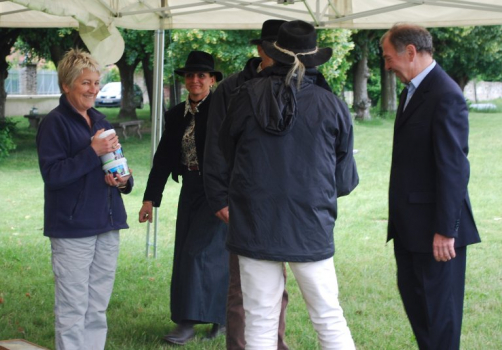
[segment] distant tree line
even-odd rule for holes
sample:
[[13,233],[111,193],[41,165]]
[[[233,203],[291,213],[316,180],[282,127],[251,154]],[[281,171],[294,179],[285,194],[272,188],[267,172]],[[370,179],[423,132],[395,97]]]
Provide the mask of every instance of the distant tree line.
[[[379,45],[379,40],[384,30],[365,30],[321,29],[318,31],[319,45],[332,47],[334,52],[332,59],[320,68],[334,92],[342,96],[344,91],[353,91],[354,98],[352,107],[356,118],[363,120],[371,119],[370,109],[375,107],[382,112],[394,112],[397,104],[397,96],[402,87],[393,74],[385,71]],[[475,27],[435,28],[430,29],[434,39],[435,50],[434,57],[459,85],[463,89],[470,80],[475,79],[494,81],[502,80],[500,68],[502,59],[502,26],[480,26]],[[259,31],[229,30],[174,30],[166,31],[166,47],[164,67],[164,84],[170,87],[172,96],[179,96],[181,82],[174,74],[174,69],[183,65],[190,50],[202,50],[210,53],[215,57],[217,68],[227,76],[241,70],[249,58],[257,55],[255,46],[249,44],[249,40],[259,37]],[[3,39],[0,43],[0,119],[5,119],[5,109],[6,93],[4,88],[9,66],[6,58],[14,47],[29,60],[35,61],[41,59],[50,60],[57,64],[67,50],[73,47],[85,48],[85,44],[81,40],[76,29],[70,28],[19,29],[0,28],[0,35]],[[153,72],[153,31],[120,29],[125,41],[124,54],[116,64],[122,84],[122,104],[118,118],[133,119],[137,118],[135,109],[132,103],[134,74],[137,70],[142,69],[150,101],[152,100]],[[178,102],[171,99],[171,103]]]

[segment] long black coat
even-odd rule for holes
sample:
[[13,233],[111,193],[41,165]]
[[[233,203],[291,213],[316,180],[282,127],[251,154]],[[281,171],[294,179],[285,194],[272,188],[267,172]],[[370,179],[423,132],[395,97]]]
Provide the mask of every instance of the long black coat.
[[181,144],[183,135],[193,116],[189,113],[184,117],[185,103],[179,104],[166,113],[166,127],[155,155],[144,196],[144,201],[153,201],[155,207],[160,206],[163,191],[169,175],[177,182],[180,175],[184,178],[179,200],[176,227],[176,232],[171,285],[171,319],[177,323],[184,321],[225,324],[226,296],[228,288],[228,253],[225,249],[225,241],[227,233],[227,225],[218,219],[209,207],[203,185],[203,159],[208,109],[211,98],[210,94],[198,107],[199,112],[195,116],[195,140],[199,171],[188,171],[181,165]]
[[[162,199],[162,193],[168,178],[171,174],[174,181],[179,182],[178,177],[183,174],[183,167],[181,163],[181,144],[184,133],[193,116],[189,113],[184,117],[185,106],[185,102],[182,102],[165,113],[165,129],[158,146],[154,157],[153,166],[149,176],[148,181],[143,200],[153,201],[155,207],[159,207]],[[211,102],[212,94],[211,92],[204,102],[198,106],[199,113],[195,114],[195,138],[196,150],[200,172],[203,173],[204,148],[206,136],[208,110]]]
[[468,112],[464,97],[458,86],[437,64],[432,71],[426,76],[415,92],[404,112],[399,110],[395,125],[389,195],[389,213],[388,240],[398,236],[404,247],[410,251],[423,253],[432,252],[434,234],[438,233],[448,237],[455,237],[455,247],[461,247],[481,241],[474,221],[467,188],[469,179],[468,144]]
[[334,94],[314,84],[318,72],[314,69],[310,70],[297,91],[294,80],[289,88],[285,86],[284,79],[289,67],[273,67],[275,71],[270,77],[250,80],[241,86],[239,92],[232,100],[219,137],[221,147],[226,159],[232,168],[229,191],[229,204],[230,218],[227,248],[234,253],[257,259],[298,262],[317,261],[329,258],[334,254],[333,231],[337,214],[337,197],[350,193],[359,184],[353,153],[353,133],[351,117],[347,107]]

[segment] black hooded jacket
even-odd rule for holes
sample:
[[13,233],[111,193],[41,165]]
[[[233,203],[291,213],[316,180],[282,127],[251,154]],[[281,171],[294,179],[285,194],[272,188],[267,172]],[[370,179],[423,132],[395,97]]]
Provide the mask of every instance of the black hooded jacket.
[[353,154],[353,133],[351,116],[346,105],[330,92],[316,84],[318,73],[316,69],[308,69],[299,90],[294,79],[289,87],[284,82],[288,67],[271,67],[266,78],[250,80],[242,85],[230,105],[219,135],[220,147],[231,169],[229,196],[230,219],[227,246],[231,252],[256,259],[302,262],[317,261],[329,258],[334,254],[333,230],[337,213],[337,197],[349,194],[358,185],[358,177]]
[[[250,58],[241,72],[231,75],[219,84],[212,97],[207,124],[207,131],[205,144],[204,165],[204,182],[205,190],[210,207],[215,213],[228,205],[229,168],[221,153],[218,143],[218,137],[221,125],[227,114],[227,109],[230,103],[231,98],[236,92],[238,87],[250,80],[255,78],[266,77],[270,73],[272,75],[274,70],[270,67],[258,72],[258,69],[261,63],[261,58]],[[330,92],[331,89],[321,73],[316,71],[315,84]]]
[[211,102],[208,119],[204,159],[205,161],[204,184],[207,197],[210,207],[215,213],[228,205],[228,193],[229,171],[228,166],[222,155],[218,145],[218,136],[222,121],[226,116],[230,98],[237,88],[245,82],[259,76],[258,69],[261,62],[261,58],[251,58],[241,72],[231,75],[220,83],[214,93]]

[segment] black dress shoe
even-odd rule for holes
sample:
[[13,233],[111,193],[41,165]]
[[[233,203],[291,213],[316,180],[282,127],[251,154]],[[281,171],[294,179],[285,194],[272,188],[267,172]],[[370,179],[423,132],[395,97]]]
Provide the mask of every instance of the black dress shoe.
[[174,344],[179,345],[183,345],[195,336],[195,332],[192,324],[184,323],[179,323],[173,331],[166,335],[163,339],[168,342]]
[[213,325],[210,331],[205,338],[206,339],[213,339],[220,335],[221,334],[225,334],[226,332],[226,327],[222,325],[217,324],[213,324]]

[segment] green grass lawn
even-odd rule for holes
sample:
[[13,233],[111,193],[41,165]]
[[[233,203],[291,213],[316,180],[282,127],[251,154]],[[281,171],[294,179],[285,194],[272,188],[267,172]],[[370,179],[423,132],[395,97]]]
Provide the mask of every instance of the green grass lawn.
[[[393,120],[377,119],[371,122],[355,124],[356,156],[361,182],[353,194],[339,200],[340,212],[335,231],[336,252],[335,261],[340,289],[340,300],[357,346],[359,350],[415,349],[416,345],[397,291],[392,243],[386,244],[387,195],[393,127]],[[35,134],[22,117],[18,117],[18,130],[15,136],[17,148],[8,159],[0,161],[0,339],[23,338],[51,349],[54,343],[53,310],[54,296],[49,239],[43,236],[43,183],[39,173],[35,145]],[[161,338],[175,325],[170,321],[169,292],[177,202],[180,186],[170,180],[166,188],[159,218],[157,259],[146,257],[146,225],[138,223],[137,217],[150,166],[150,136],[146,133],[141,141],[133,136],[121,142],[128,163],[133,170],[136,184],[133,193],[124,197],[128,213],[130,229],[121,232],[121,248],[115,286],[108,312],[109,331],[107,349],[132,350],[168,348]],[[483,242],[469,248],[462,344],[462,349],[502,350],[502,209],[501,186],[502,113],[472,113],[471,118],[470,151],[471,170],[470,193],[475,217]],[[320,349],[303,301],[291,272],[287,284],[290,295],[287,317],[286,339],[292,350]],[[224,337],[209,341],[201,340],[210,325],[197,326],[197,339],[184,347],[188,349],[224,349]],[[148,120],[148,111],[144,109],[138,116]],[[103,110],[113,118],[117,111]]]

